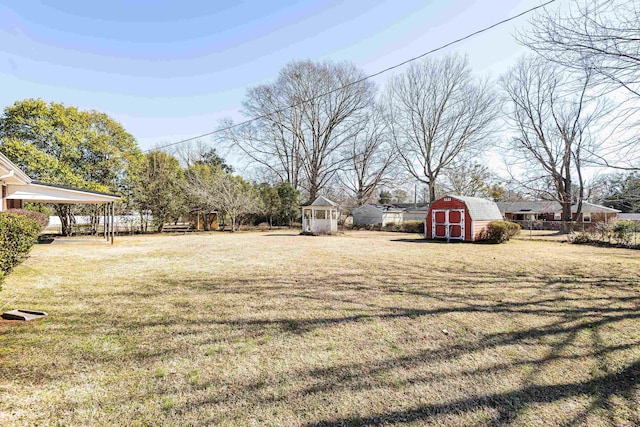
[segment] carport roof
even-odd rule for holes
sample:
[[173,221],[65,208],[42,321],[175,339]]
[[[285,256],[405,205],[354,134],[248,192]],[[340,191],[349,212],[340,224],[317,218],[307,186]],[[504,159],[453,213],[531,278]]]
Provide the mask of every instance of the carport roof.
[[32,181],[28,184],[18,185],[9,185],[7,191],[7,199],[14,200],[21,200],[29,202],[51,203],[84,204],[99,204],[113,202],[121,198],[117,195],[105,193],[65,186],[47,184],[36,181]]

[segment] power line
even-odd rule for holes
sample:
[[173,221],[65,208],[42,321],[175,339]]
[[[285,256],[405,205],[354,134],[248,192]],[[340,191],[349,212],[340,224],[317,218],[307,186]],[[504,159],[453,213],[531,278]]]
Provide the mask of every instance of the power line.
[[550,0],[542,4],[529,9],[509,18],[500,21],[433,49],[382,70],[359,79],[342,86],[315,96],[256,117],[222,128],[196,136],[188,138],[153,148],[145,151],[148,152],[163,149],[195,140],[208,136],[227,131],[271,116],[299,106],[342,90],[405,65],[468,39],[523,16],[548,5],[555,2],[557,0]]

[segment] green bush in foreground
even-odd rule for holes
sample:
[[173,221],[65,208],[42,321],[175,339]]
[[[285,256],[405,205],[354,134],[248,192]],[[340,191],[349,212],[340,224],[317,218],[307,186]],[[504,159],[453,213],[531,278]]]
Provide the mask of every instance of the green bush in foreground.
[[485,240],[494,243],[503,243],[509,240],[520,232],[520,225],[507,221],[491,221],[481,235],[481,240]]
[[0,212],[0,283],[5,275],[11,271],[13,267],[23,260],[36,241],[41,228],[40,224],[35,220],[29,217],[14,213]]

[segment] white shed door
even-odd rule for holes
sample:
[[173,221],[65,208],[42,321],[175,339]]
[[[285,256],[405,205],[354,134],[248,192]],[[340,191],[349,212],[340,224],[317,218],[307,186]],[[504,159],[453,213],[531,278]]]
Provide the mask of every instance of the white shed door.
[[465,213],[464,209],[445,209],[441,210],[432,210],[432,238],[452,240],[453,239],[464,240],[464,219]]

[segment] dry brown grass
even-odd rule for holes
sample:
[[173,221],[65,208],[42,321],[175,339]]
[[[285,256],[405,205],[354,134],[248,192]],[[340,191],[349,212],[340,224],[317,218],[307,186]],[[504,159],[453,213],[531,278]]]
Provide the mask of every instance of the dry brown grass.
[[286,232],[233,234],[223,233],[118,238],[115,245],[78,242],[37,246],[26,261],[7,280],[0,295],[0,305],[16,295],[9,308],[33,308],[50,312],[45,320],[0,326],[0,421],[8,425],[214,425],[332,426],[353,425],[640,425],[640,313],[640,252],[519,239],[503,245],[442,244],[413,240],[414,234],[355,232],[335,237],[305,237]]

